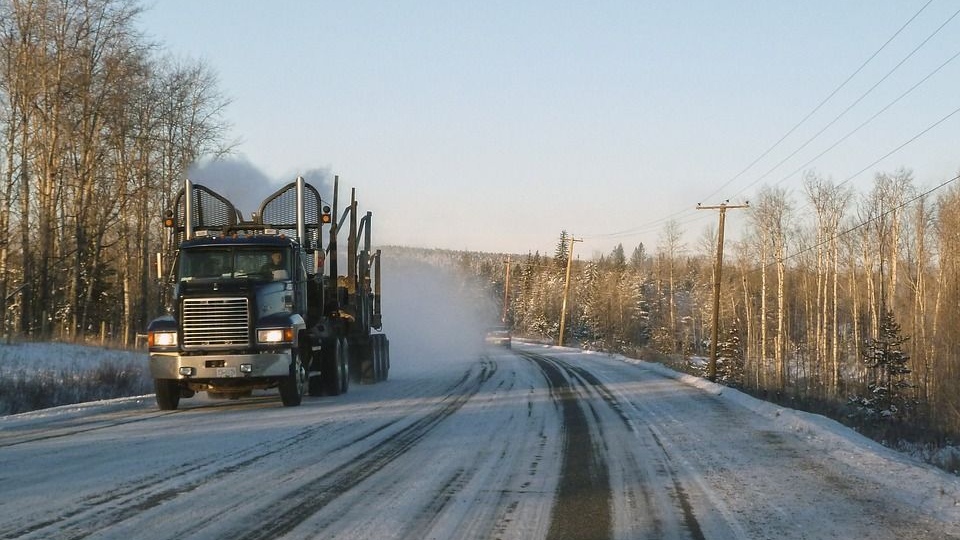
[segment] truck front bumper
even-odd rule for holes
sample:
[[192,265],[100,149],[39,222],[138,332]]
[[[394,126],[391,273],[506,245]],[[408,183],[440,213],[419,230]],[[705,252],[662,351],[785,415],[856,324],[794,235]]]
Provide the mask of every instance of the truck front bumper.
[[249,378],[282,377],[290,374],[291,353],[289,351],[257,354],[231,354],[181,355],[177,353],[151,352],[149,358],[150,373],[154,379],[178,379],[182,380],[211,379],[240,379]]

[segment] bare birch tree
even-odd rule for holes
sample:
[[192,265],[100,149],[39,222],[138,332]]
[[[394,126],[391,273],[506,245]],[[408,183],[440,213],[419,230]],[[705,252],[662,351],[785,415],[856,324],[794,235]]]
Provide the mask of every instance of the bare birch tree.
[[666,314],[661,310],[661,324],[665,323],[665,327],[669,329],[667,333],[671,342],[669,345],[663,344],[668,352],[682,352],[682,346],[679,337],[681,333],[679,326],[676,301],[677,283],[677,265],[686,248],[682,241],[683,231],[678,222],[671,220],[666,223],[660,235],[657,251],[658,285],[661,290],[666,289]]
[[[0,248],[0,292],[22,287],[19,303],[21,333],[45,335],[54,328],[71,336],[103,322],[120,327],[127,342],[133,326],[143,324],[156,303],[149,305],[142,299],[155,297],[149,275],[150,240],[157,237],[160,210],[168,204],[188,165],[205,155],[219,155],[229,147],[222,142],[228,126],[222,114],[229,101],[218,92],[215,73],[202,63],[155,61],[153,46],[145,42],[134,26],[142,8],[139,0],[32,0],[0,3],[0,79],[4,149],[1,229],[9,232]],[[12,261],[8,245],[17,230],[20,255]]]
[[839,243],[838,239],[840,222],[852,196],[850,191],[837,186],[831,181],[825,180],[813,173],[807,173],[804,182],[804,189],[808,199],[815,211],[816,283],[815,348],[818,357],[829,360],[830,371],[825,379],[829,384],[828,390],[834,394],[839,390],[841,374],[837,331],[839,304]]
[[[753,223],[761,233],[763,245],[769,245],[769,252],[776,274],[776,314],[773,347],[776,387],[780,392],[785,389],[787,382],[787,368],[785,355],[787,342],[786,329],[786,303],[785,292],[786,270],[786,253],[789,213],[790,208],[785,191],[779,188],[763,187],[760,192],[758,200],[752,207]],[[764,270],[763,288],[764,312],[766,311],[766,271]],[[765,259],[762,263],[767,266]]]

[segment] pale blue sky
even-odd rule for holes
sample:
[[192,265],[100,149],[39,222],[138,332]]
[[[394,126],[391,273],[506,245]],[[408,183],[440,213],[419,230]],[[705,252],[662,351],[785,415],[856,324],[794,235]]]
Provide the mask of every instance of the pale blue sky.
[[[362,205],[375,213],[378,243],[487,251],[552,253],[562,229],[586,240],[575,249],[589,257],[623,243],[628,254],[639,242],[654,250],[666,219],[675,217],[687,232],[691,249],[716,213],[694,210],[696,205],[750,199],[761,185],[778,183],[800,194],[801,168],[867,189],[875,172],[911,167],[920,186],[937,185],[960,171],[960,112],[876,166],[870,164],[960,107],[960,59],[954,61],[833,150],[813,159],[960,51],[960,15],[952,20],[863,100],[791,158],[774,168],[870,89],[960,9],[958,0],[933,0],[886,48],[801,127],[745,174],[736,176],[819,104],[927,4],[927,0],[818,1],[352,1],[157,0],[140,19],[145,32],[175,55],[202,59],[218,73],[221,90],[233,100],[227,112],[241,155],[271,178],[285,181],[311,169],[328,168],[347,186],[356,186]],[[743,215],[727,217],[731,234],[743,225]]]

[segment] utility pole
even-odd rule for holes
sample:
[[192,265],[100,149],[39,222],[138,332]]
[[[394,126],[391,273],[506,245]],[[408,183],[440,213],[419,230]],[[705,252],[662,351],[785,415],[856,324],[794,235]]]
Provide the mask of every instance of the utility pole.
[[562,346],[564,337],[566,312],[570,278],[571,268],[573,256],[574,243],[584,241],[581,239],[576,239],[571,236],[569,240],[570,244],[569,248],[565,282],[563,296],[561,316],[560,329],[558,341],[558,346]]
[[511,258],[509,254],[506,261],[504,293],[503,309],[502,313],[501,322],[506,324],[508,314],[510,281],[511,265]]
[[703,206],[698,202],[697,210],[719,210],[719,221],[717,253],[714,272],[714,283],[713,316],[710,347],[710,354],[707,377],[711,381],[715,381],[717,373],[717,350],[719,319],[721,278],[724,237],[725,213],[727,209],[749,208],[749,204],[739,205],[730,205],[725,201],[719,205],[713,206]]

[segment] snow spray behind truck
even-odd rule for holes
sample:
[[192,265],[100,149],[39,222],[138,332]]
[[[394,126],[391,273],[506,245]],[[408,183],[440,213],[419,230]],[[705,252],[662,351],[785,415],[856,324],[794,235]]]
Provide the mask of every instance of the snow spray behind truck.
[[[389,369],[389,341],[383,333],[380,296],[380,250],[371,251],[372,212],[358,219],[355,189],[351,191],[351,203],[338,223],[338,177],[334,181],[333,209],[324,204],[317,190],[300,177],[265,199],[250,221],[245,221],[232,203],[209,189],[188,180],[163,218],[176,247],[169,279],[172,291],[168,313],[148,325],[149,364],[159,409],[176,410],[181,398],[189,398],[201,390],[216,398],[249,397],[254,390],[278,388],[283,406],[299,406],[304,395],[338,395],[347,391],[351,381],[369,383],[386,380]],[[338,233],[349,217],[345,275],[338,275]],[[329,228],[329,242],[325,250],[322,244],[323,227]]]

